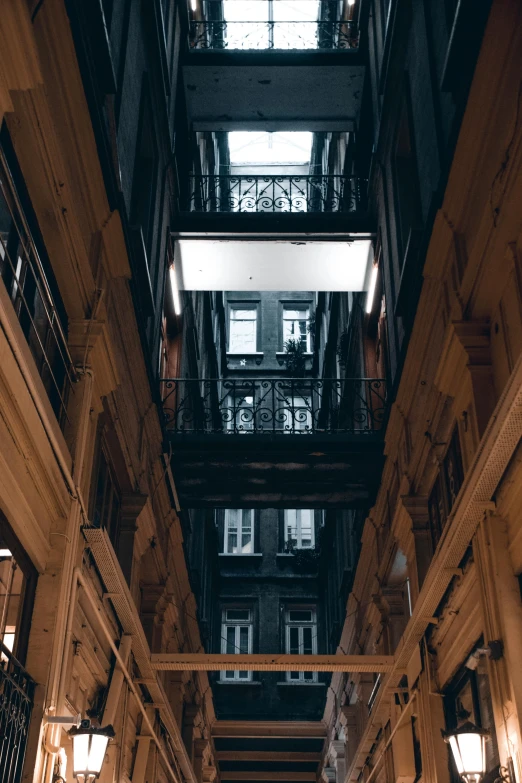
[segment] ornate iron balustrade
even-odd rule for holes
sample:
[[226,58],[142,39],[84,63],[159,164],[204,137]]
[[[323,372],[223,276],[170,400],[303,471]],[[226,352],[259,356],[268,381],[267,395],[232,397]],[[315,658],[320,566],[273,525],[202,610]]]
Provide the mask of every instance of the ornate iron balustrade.
[[248,435],[253,434],[296,435],[319,434],[356,434],[364,436],[378,431],[383,427],[386,413],[386,385],[384,380],[364,378],[330,379],[161,379],[164,419],[167,430],[177,435],[204,434]]
[[225,49],[240,50],[298,50],[309,49],[332,50],[352,50],[358,48],[359,38],[357,26],[353,21],[244,21],[209,20],[205,21],[192,21],[190,28],[190,48],[199,50],[204,49],[221,50]]
[[4,783],[20,783],[26,750],[29,725],[33,706],[34,688],[34,683],[22,666],[4,645],[0,643],[0,780]]
[[0,274],[30,348],[50,401],[59,421],[63,424],[66,418],[66,405],[68,393],[75,381],[76,376],[65,333],[39,254],[17,192],[13,178],[3,151],[0,148]]
[[327,213],[364,211],[365,205],[364,194],[366,181],[356,177],[347,177],[339,175],[192,175],[190,179],[190,194],[187,200],[181,203],[182,211],[200,212],[279,213]]

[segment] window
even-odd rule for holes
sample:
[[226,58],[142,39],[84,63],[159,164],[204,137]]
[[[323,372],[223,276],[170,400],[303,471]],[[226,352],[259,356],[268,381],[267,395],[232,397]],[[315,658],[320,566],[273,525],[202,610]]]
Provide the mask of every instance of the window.
[[313,547],[315,542],[314,519],[314,511],[310,509],[288,509],[284,511],[284,531],[285,547],[287,550],[296,549],[309,549]]
[[[222,621],[222,638],[221,645],[222,653],[229,654],[252,653],[253,623],[252,610],[248,608],[230,608],[223,610]],[[220,675],[222,681],[231,682],[242,682],[251,681],[252,677],[252,671],[231,670],[229,671],[222,671]]]
[[308,326],[310,318],[310,312],[309,308],[298,308],[294,306],[289,307],[283,306],[283,346],[290,340],[297,341],[302,347],[304,351],[310,352],[310,334],[308,330]]
[[36,585],[37,573],[28,557],[22,549],[2,513],[0,511],[0,643],[7,649],[0,652],[0,665],[4,665],[8,658],[8,651],[23,663],[25,659]]
[[[314,608],[306,607],[294,607],[287,609],[285,617],[286,625],[286,650],[287,654],[317,654],[317,632],[316,613]],[[291,682],[317,682],[317,672],[295,672],[287,672],[287,680]]]
[[106,530],[114,547],[117,547],[119,531],[121,499],[115,479],[103,446],[100,446],[92,503],[91,514],[92,525]]
[[291,394],[285,400],[285,406],[283,410],[284,415],[282,421],[282,425],[284,432],[290,434],[298,432],[312,432],[312,421],[311,398],[306,396],[298,396]]
[[156,195],[158,163],[158,154],[152,117],[153,116],[148,82],[144,80],[142,91],[140,124],[133,177],[132,202],[132,222],[140,226],[147,255],[147,263],[151,266],[151,256]]
[[257,307],[232,307],[230,310],[230,326],[229,349],[229,353],[255,353],[257,348]]
[[254,397],[251,395],[239,395],[237,394],[228,396],[227,401],[227,408],[225,412],[227,429],[242,433],[254,430]]
[[231,554],[252,554],[254,551],[254,510],[240,509],[225,509],[225,516],[224,539],[224,553]]
[[463,470],[458,431],[456,426],[451,437],[450,443],[428,501],[428,507],[432,548],[434,552],[438,543],[463,481]]
[[[486,660],[483,656],[478,659],[477,669],[473,671],[466,668],[462,669],[445,692],[444,699],[444,708],[447,730],[451,732],[469,721],[481,728],[491,730],[490,739],[486,744],[486,774],[483,779],[485,783],[492,781],[497,777],[499,761],[498,747],[496,737],[491,694]],[[451,783],[456,783],[460,780],[452,754],[450,754]]]
[[398,130],[394,155],[395,178],[398,213],[398,231],[399,249],[401,257],[401,267],[404,261],[411,230],[420,228],[421,222],[421,206],[417,167],[412,138],[411,125],[406,98],[404,97]]

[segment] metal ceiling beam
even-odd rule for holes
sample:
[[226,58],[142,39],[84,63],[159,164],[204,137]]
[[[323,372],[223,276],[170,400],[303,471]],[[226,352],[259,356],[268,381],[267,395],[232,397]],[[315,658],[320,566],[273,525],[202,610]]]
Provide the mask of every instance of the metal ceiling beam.
[[317,776],[315,772],[283,771],[226,771],[220,770],[220,780],[239,781],[295,781],[301,783],[308,781],[317,781]]
[[161,653],[151,655],[151,667],[156,670],[177,671],[219,671],[232,670],[255,671],[279,671],[332,672],[386,673],[392,670],[394,663],[394,656],[358,655],[318,655],[222,654],[188,653],[174,654]]
[[212,737],[217,738],[245,738],[282,739],[299,739],[303,738],[324,739],[326,735],[326,729],[323,721],[247,721],[217,720],[212,725]]

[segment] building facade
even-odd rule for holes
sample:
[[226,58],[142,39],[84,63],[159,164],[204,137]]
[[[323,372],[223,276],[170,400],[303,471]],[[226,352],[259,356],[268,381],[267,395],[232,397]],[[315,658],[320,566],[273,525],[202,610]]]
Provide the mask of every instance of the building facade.
[[522,283],[522,147],[520,65],[522,10],[515,0],[303,2],[289,21],[285,0],[250,2],[226,0],[101,0],[6,0],[0,16],[0,774],[4,783],[88,783],[75,766],[71,728],[79,718],[115,730],[98,777],[100,783],[212,783],[217,782],[456,783],[460,774],[444,736],[471,722],[487,734],[484,781],[522,779],[521,587]]

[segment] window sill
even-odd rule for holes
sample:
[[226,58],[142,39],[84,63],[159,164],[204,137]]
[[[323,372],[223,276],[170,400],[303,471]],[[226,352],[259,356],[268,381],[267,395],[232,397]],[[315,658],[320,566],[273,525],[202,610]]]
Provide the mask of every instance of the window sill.
[[[287,352],[285,351],[277,351],[276,353],[276,357],[280,357],[279,358],[288,356]],[[309,359],[313,358],[313,352],[305,352],[301,355],[305,358]]]
[[216,684],[221,685],[244,686],[254,686],[258,687],[262,685],[262,682],[258,680],[246,680],[242,681],[238,680],[224,680],[220,679],[216,681]]
[[314,681],[288,681],[284,680],[286,681],[281,681],[277,682],[277,686],[290,686],[288,687],[304,686],[308,687],[312,686],[324,688],[326,687],[326,683]]
[[259,558],[263,557],[263,553],[219,553],[218,557],[231,558],[248,558],[255,557]]
[[255,351],[255,352],[227,352],[226,354],[227,358],[235,358],[256,357],[263,357],[265,352],[259,352]]
[[294,558],[296,553],[305,552],[314,552],[316,548],[312,547],[308,547],[304,548],[297,548],[295,553],[277,553],[276,557],[289,558]]

